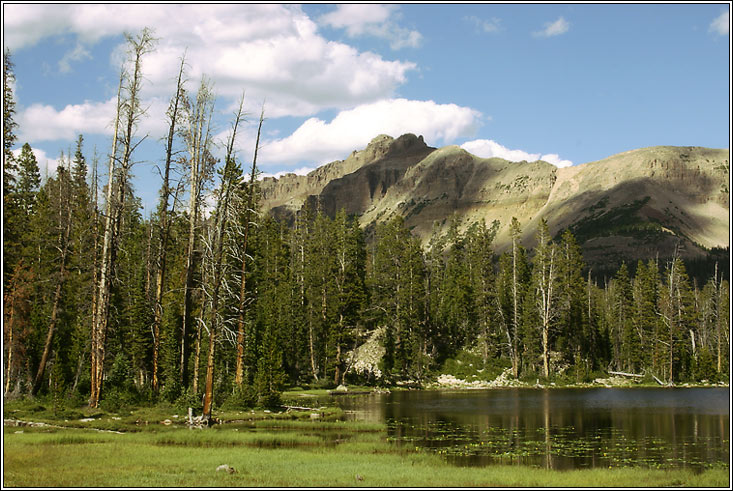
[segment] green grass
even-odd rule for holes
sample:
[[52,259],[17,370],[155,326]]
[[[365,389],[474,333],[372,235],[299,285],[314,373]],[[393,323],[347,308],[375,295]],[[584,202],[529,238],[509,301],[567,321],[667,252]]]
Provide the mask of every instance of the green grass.
[[[50,428],[24,428],[20,434],[6,427],[3,450],[5,471],[2,484],[7,487],[64,487],[68,486],[103,487],[196,487],[369,486],[421,486],[606,487],[661,487],[670,486],[725,487],[729,484],[727,467],[707,470],[698,474],[685,469],[659,470],[633,468],[556,471],[515,466],[497,466],[464,468],[451,466],[436,455],[411,451],[386,443],[382,433],[349,434],[326,445],[317,443],[320,437],[301,433],[251,432],[235,431],[222,427],[219,431],[179,429],[162,434],[143,432],[123,434],[101,433],[88,430],[62,430]],[[228,464],[238,471],[233,474],[215,471],[220,464]]]

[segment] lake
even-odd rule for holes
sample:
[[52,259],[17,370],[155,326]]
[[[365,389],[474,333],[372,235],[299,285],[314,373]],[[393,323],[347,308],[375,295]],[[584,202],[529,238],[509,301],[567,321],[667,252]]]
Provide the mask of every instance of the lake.
[[383,394],[337,397],[337,403],[355,420],[387,423],[388,438],[396,444],[434,451],[455,465],[522,464],[557,469],[630,466],[702,468],[729,463],[729,388],[651,388],[525,389],[507,388],[469,391],[402,391]]

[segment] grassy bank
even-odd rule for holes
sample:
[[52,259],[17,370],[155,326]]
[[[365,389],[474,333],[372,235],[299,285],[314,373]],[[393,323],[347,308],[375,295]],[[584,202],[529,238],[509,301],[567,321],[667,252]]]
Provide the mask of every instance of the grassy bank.
[[[224,425],[214,430],[192,430],[181,428],[120,434],[81,429],[37,428],[5,428],[3,455],[5,467],[3,483],[7,487],[64,487],[68,486],[115,487],[150,487],[347,486],[477,486],[552,487],[584,486],[637,487],[690,486],[697,487],[728,487],[728,469],[710,469],[698,474],[688,470],[656,470],[633,468],[555,471],[514,466],[494,466],[479,468],[461,468],[448,465],[439,456],[411,451],[386,443],[383,431],[374,427],[367,431],[354,431],[339,423],[329,429],[327,423],[291,422],[287,430],[259,429],[253,432],[234,425]],[[215,470],[224,463],[237,470],[232,474]]]

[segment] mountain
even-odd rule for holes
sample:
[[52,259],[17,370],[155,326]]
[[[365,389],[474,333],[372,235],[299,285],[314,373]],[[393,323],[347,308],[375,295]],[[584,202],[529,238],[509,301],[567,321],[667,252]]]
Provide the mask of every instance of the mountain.
[[508,227],[513,216],[522,224],[524,246],[532,247],[537,225],[542,218],[547,220],[552,233],[559,235],[566,227],[573,231],[589,264],[615,264],[656,257],[670,257],[676,248],[684,258],[703,257],[709,249],[729,247],[729,151],[725,149],[661,146],[632,150],[597,161],[560,169],[544,161],[511,162],[498,158],[482,159],[456,146],[430,148],[421,137],[407,133],[396,139],[382,134],[374,138],[365,149],[354,152],[344,160],[329,163],[304,176],[288,174],[278,179],[265,177],[261,183],[264,211],[291,221],[306,203],[331,215],[343,207],[347,213],[358,215],[362,226],[371,231],[376,223],[397,215],[403,216],[408,227],[426,244],[435,231],[445,233],[453,219],[459,219],[462,230],[475,221],[499,222],[494,247],[500,254],[509,244]]

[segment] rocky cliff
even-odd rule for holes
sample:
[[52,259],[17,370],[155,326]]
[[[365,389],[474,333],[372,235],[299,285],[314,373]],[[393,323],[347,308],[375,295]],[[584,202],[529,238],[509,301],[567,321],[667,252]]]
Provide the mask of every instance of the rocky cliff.
[[508,227],[512,217],[517,217],[522,225],[524,245],[532,247],[537,224],[542,217],[547,220],[553,234],[569,227],[575,234],[589,263],[669,256],[676,248],[686,257],[701,256],[708,248],[729,246],[729,150],[694,147],[652,147],[629,151],[602,160],[560,169],[546,162],[510,162],[499,158],[481,159],[454,145],[436,149],[428,146],[421,137],[408,134],[395,139],[385,135],[378,136],[363,150],[353,152],[348,158],[322,166],[306,176],[286,175],[279,179],[265,178],[261,183],[264,210],[289,220],[307,203],[331,215],[341,208],[360,217],[360,223],[368,229],[396,214],[403,216],[408,227],[426,243],[435,230],[445,232],[453,219],[458,219],[464,228],[474,221],[500,222],[494,246],[499,253],[509,245]]

